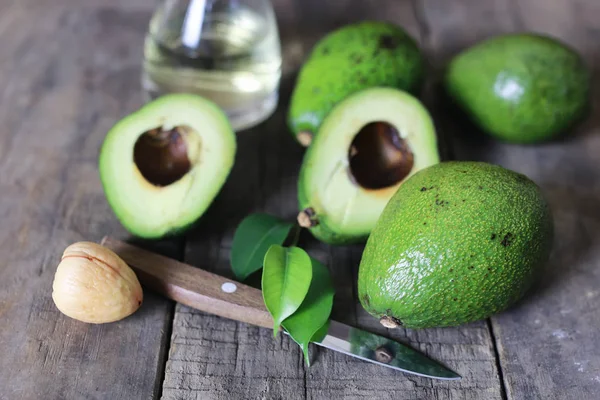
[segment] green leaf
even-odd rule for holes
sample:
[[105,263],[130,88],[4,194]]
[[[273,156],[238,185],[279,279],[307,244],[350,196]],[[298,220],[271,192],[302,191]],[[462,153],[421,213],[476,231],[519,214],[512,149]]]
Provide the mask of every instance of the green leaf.
[[288,235],[294,224],[285,221],[277,217],[266,214],[256,213],[248,216],[238,226],[234,234],[231,252],[231,265],[233,272],[238,280],[243,280],[253,273],[259,270],[263,267],[263,262],[265,254],[271,245],[276,244],[282,244]]
[[328,332],[330,323],[330,319],[328,319],[322,327],[316,332],[315,333],[310,340],[310,342],[316,342],[316,343],[320,342],[324,339]]
[[265,256],[262,278],[262,290],[264,302],[274,321],[274,336],[276,336],[282,321],[294,313],[302,303],[311,285],[313,269],[309,255],[302,249],[298,247],[285,247],[278,245],[272,245],[268,250]]
[[301,348],[304,354],[306,364],[310,366],[308,350],[308,346],[311,341],[317,342],[323,339],[326,334],[329,323],[328,323],[333,304],[333,298],[335,293],[331,278],[328,270],[325,266],[315,259],[311,259],[312,269],[312,280],[308,293],[301,305],[295,313],[282,322],[282,325],[292,338]]

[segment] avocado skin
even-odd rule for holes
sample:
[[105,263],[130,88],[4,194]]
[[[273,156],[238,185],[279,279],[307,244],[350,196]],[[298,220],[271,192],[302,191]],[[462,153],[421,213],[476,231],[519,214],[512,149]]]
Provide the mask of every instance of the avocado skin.
[[590,73],[579,54],[565,44],[551,37],[538,34],[506,34],[486,40],[462,52],[451,61],[445,75],[445,86],[449,96],[469,117],[484,132],[503,141],[523,144],[542,142],[557,136],[588,115],[590,107]]
[[471,161],[446,161],[421,170],[404,183],[390,200],[367,241],[359,268],[358,285],[359,299],[363,307],[374,317],[390,316],[398,320],[407,329],[454,326],[486,318],[505,309],[521,298],[539,274],[551,251],[554,233],[551,211],[538,186],[526,176],[496,165]]
[[424,60],[414,39],[400,27],[391,23],[375,21],[366,21],[347,25],[332,32],[320,40],[315,46],[299,73],[291,96],[288,114],[288,124],[294,135],[306,131],[316,134],[323,119],[336,104],[351,94],[363,89],[375,86],[392,87],[404,90],[413,94],[420,90],[424,77]]

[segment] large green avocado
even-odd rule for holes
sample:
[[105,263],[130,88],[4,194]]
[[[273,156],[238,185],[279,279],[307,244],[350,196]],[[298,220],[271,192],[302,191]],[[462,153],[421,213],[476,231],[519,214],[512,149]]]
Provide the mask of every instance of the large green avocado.
[[527,33],[500,35],[484,41],[462,52],[451,61],[445,77],[445,85],[450,96],[467,114],[477,126],[485,132],[501,140],[517,143],[535,143],[550,139],[564,132],[587,114],[589,108],[590,74],[579,54],[573,49],[553,38],[544,35]]
[[414,94],[419,90],[424,77],[424,61],[415,40],[400,27],[391,23],[375,21],[365,21],[344,26],[328,34],[317,43],[300,71],[292,94],[288,116],[288,124],[298,141],[304,145],[308,145],[316,133],[323,119],[335,105],[349,95],[363,89],[375,86],[391,87],[404,90]]
[[389,201],[368,239],[359,268],[358,286],[359,300],[364,308],[388,327],[420,328],[454,326],[486,318],[505,309],[521,298],[528,289],[547,260],[552,247],[554,227],[550,209],[537,185],[526,176],[496,165],[471,161],[447,161],[423,169],[406,181]]

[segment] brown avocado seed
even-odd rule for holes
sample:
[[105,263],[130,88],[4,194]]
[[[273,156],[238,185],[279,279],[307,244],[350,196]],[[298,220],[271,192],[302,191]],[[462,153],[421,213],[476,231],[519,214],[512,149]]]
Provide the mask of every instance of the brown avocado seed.
[[150,130],[142,134],[135,143],[134,150],[134,161],[142,176],[151,184],[157,186],[167,186],[179,180],[189,172],[191,165],[187,152],[187,146],[183,137],[185,133],[185,127],[180,126],[169,130],[163,130],[161,127]]
[[350,171],[356,183],[366,189],[374,190],[381,189],[395,185],[408,176],[414,166],[414,156],[407,142],[401,138],[397,129],[387,122],[377,121],[363,126],[353,140],[348,152]]
[[69,245],[64,251],[56,271],[52,285],[52,298],[57,308],[67,316],[80,321],[97,324],[118,321],[136,312],[143,302],[143,293],[142,288],[134,271],[115,253],[107,247],[91,242],[81,241]]

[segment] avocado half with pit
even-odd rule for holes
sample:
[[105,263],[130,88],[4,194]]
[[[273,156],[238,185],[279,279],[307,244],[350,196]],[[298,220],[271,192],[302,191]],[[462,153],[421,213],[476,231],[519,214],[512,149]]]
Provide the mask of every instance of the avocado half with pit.
[[313,142],[305,154],[299,177],[298,196],[300,211],[298,218],[299,224],[308,229],[318,240],[330,244],[345,244],[365,242],[388,201],[406,179],[421,169],[440,162],[436,133],[434,124],[427,110],[417,98],[407,92],[392,88],[376,87],[362,90],[351,95],[336,105],[324,120]]
[[143,238],[159,238],[181,232],[194,223],[208,208],[223,186],[233,165],[236,151],[236,136],[224,112],[208,99],[190,94],[168,94],[148,103],[115,124],[105,137],[99,156],[99,169],[102,185],[108,202],[120,222],[130,233]]

